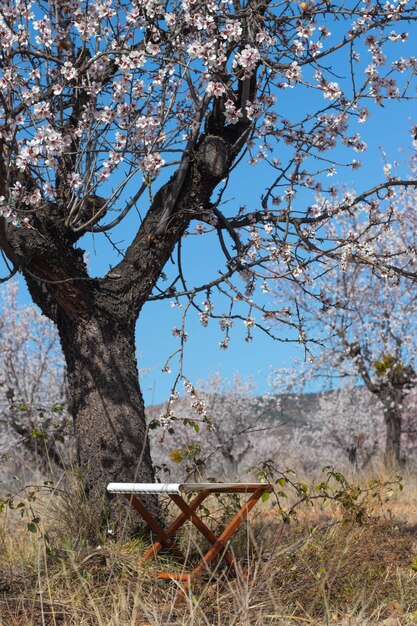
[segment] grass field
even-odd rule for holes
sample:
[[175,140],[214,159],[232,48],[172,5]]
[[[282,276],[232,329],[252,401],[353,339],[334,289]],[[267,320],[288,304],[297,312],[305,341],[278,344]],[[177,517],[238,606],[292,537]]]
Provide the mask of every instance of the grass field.
[[[276,505],[275,495],[254,510],[250,522],[233,540],[234,555],[251,575],[228,577],[221,562],[192,586],[192,591],[174,606],[174,599],[181,591],[178,583],[154,579],[158,570],[180,570],[180,566],[167,555],[141,566],[141,556],[149,543],[147,538],[116,540],[111,534],[102,532],[83,498],[78,482],[72,478],[14,500],[13,509],[5,506],[0,518],[0,626],[146,626],[179,625],[193,626],[257,626],[318,624],[406,626],[417,623],[417,484],[415,476],[404,474],[402,490],[387,484],[392,478],[385,473],[375,477],[379,482],[373,484],[368,474],[330,485],[327,497],[320,497],[320,476],[294,491],[289,484],[276,484],[277,492],[286,492],[287,497],[278,496],[283,509]],[[179,539],[192,562],[204,546],[193,530],[187,529]],[[206,520],[214,526],[221,525],[230,513],[229,507],[214,499],[209,506],[211,514]],[[283,516],[293,508],[294,512],[285,523]]]

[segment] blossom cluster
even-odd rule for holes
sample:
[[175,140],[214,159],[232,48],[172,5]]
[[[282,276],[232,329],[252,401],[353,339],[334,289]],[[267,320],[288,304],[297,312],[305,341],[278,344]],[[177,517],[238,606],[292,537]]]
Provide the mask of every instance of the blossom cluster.
[[[265,258],[293,276],[302,263],[286,252],[288,241],[282,242],[272,224],[299,214],[299,202],[305,193],[326,195],[319,201],[313,197],[302,210],[308,219],[323,220],[337,213],[336,186],[325,180],[338,175],[343,164],[355,171],[361,164],[355,158],[335,167],[331,161],[338,144],[361,154],[367,150],[367,141],[357,132],[356,121],[364,125],[370,113],[369,99],[381,105],[385,98],[399,98],[411,84],[417,61],[404,53],[387,56],[386,45],[399,48],[408,38],[399,26],[413,14],[414,3],[406,0],[372,10],[372,2],[352,13],[339,13],[322,1],[301,17],[289,11],[283,21],[274,6],[258,14],[250,8],[239,10],[221,0],[169,2],[158,0],[135,0],[124,7],[113,0],[61,0],[56,11],[37,0],[17,1],[4,7],[0,19],[0,38],[2,61],[0,88],[5,96],[0,107],[0,138],[7,143],[8,167],[28,185],[17,198],[5,197],[3,213],[10,218],[52,201],[65,203],[74,218],[74,206],[83,207],[82,197],[110,194],[105,208],[119,210],[119,199],[134,196],[137,174],[149,188],[163,171],[174,172],[187,146],[194,148],[206,131],[239,138],[232,146],[247,150],[250,165],[269,164],[275,180],[262,206],[271,228],[259,229],[259,213],[252,211],[241,234],[245,249],[243,260],[249,265]],[[303,104],[305,90],[320,96],[316,111],[285,109],[286,92]],[[260,286],[267,292],[267,282],[250,276],[241,295],[251,300]],[[295,236],[312,237],[318,235],[315,226],[304,226]],[[215,223],[207,218],[195,231],[203,234]],[[344,17],[347,32],[339,39],[338,23]],[[352,70],[349,79],[338,71],[343,63]],[[201,322],[206,325],[209,311],[202,311]],[[288,167],[276,157],[282,153],[287,159]]]

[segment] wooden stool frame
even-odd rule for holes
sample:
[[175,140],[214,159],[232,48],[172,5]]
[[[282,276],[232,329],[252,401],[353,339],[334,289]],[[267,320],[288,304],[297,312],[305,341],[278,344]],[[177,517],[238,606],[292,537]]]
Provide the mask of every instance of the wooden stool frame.
[[[181,581],[187,588],[195,578],[206,572],[211,561],[218,555],[222,558],[236,571],[237,566],[235,560],[227,547],[227,543],[248,515],[251,510],[264,494],[271,491],[270,485],[262,483],[244,483],[164,484],[157,485],[136,483],[129,484],[117,483],[110,483],[106,489],[111,493],[123,493],[130,503],[145,521],[158,538],[147,551],[143,557],[142,562],[156,556],[163,547],[167,548],[177,557],[180,562],[185,563],[186,557],[180,549],[174,543],[173,538],[178,531],[189,520],[211,544],[209,550],[203,555],[199,564],[190,573],[179,573],[161,572],[157,574],[157,578]],[[218,537],[211,531],[197,514],[198,509],[209,495],[222,493],[231,494],[235,493],[250,494],[249,498],[240,508]],[[180,514],[167,529],[163,529],[138,496],[151,493],[156,494],[166,493],[180,510]],[[197,492],[196,496],[189,502],[182,497],[182,493]]]

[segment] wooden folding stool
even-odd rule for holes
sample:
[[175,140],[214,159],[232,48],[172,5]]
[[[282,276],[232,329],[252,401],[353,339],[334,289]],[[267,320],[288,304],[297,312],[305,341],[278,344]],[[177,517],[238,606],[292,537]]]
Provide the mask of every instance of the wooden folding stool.
[[[196,577],[207,571],[209,563],[218,555],[225,559],[230,566],[236,570],[236,562],[227,547],[227,543],[251,510],[263,495],[271,490],[270,484],[260,483],[186,483],[182,484],[120,483],[110,483],[107,487],[107,492],[124,494],[132,505],[145,521],[159,539],[150,548],[143,557],[143,562],[156,555],[164,547],[168,548],[181,562],[186,562],[186,557],[181,550],[177,547],[172,538],[188,519],[212,545],[202,558],[200,563],[189,573],[177,573],[161,572],[157,574],[157,578],[176,580],[183,582],[187,588]],[[210,494],[221,494],[244,493],[251,494],[247,500],[218,537],[212,532],[197,514],[198,509]],[[181,511],[179,515],[167,529],[163,529],[138,496],[149,494],[168,494],[171,499]],[[190,492],[197,492],[196,496],[188,503],[181,495]]]

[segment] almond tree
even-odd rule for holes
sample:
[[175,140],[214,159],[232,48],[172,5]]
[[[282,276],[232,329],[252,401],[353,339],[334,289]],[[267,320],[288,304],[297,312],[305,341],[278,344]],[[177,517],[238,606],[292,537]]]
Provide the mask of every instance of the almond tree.
[[[365,387],[375,398],[375,420],[381,406],[385,425],[385,454],[387,461],[402,462],[402,443],[407,448],[417,445],[414,426],[416,413],[415,388],[417,381],[415,369],[416,357],[417,292],[414,284],[410,284],[406,277],[379,267],[377,261],[379,255],[405,255],[414,242],[416,193],[414,189],[390,192],[389,205],[393,219],[382,228],[378,238],[363,245],[357,243],[357,232],[364,227],[361,213],[339,215],[333,224],[335,237],[352,238],[352,246],[346,252],[341,272],[340,264],[322,264],[296,282],[284,293],[280,291],[279,298],[292,303],[292,308],[298,312],[301,331],[308,352],[308,336],[323,342],[323,351],[317,351],[311,367],[306,372],[305,377],[355,380]],[[349,432],[350,424],[343,424],[342,412],[335,409],[340,434]],[[385,164],[386,179],[394,179],[392,164]],[[411,161],[411,172],[415,176],[416,162],[415,157]],[[352,263],[355,257],[363,258],[364,264]],[[370,419],[369,430],[374,430],[374,424]]]
[[4,457],[11,458],[15,467],[26,458],[30,462],[31,469],[50,470],[52,466],[62,466],[65,455],[56,442],[70,430],[68,417],[65,406],[66,399],[64,363],[56,330],[51,321],[44,317],[34,305],[24,306],[18,305],[18,290],[17,281],[12,281],[1,288],[0,347],[0,426],[2,430],[1,447]]
[[[17,271],[24,276],[33,300],[58,328],[67,367],[70,407],[75,423],[79,459],[90,500],[100,507],[108,480],[154,480],[135,354],[135,324],[144,304],[148,301],[182,296],[200,310],[203,322],[217,314],[226,334],[221,347],[227,347],[232,320],[242,317],[250,340],[252,327],[259,325],[271,334],[269,317],[291,324],[284,309],[268,311],[261,296],[254,298],[258,285],[265,291],[268,279],[290,276],[329,252],[340,257],[351,242],[326,240],[326,226],[336,214],[412,181],[383,181],[376,187],[339,201],[325,175],[335,173],[334,148],[340,143],[346,166],[355,169],[361,165],[349,152],[362,153],[367,147],[357,128],[369,115],[368,104],[409,97],[417,61],[397,55],[395,48],[408,38],[404,28],[413,25],[417,15],[415,1],[332,4],[324,0],[315,2],[195,0],[94,0],[4,0],[0,9],[0,195],[1,201],[0,244],[12,274]],[[198,232],[216,235],[226,263],[221,271],[215,266],[212,280],[190,286],[182,260],[182,238],[194,220]],[[271,179],[252,208],[228,201],[228,184],[246,161],[268,165]],[[82,249],[103,237],[109,243],[108,272],[94,277],[88,271]],[[374,207],[362,236],[369,238],[388,214]],[[167,286],[159,281],[174,250],[178,266]],[[309,210],[309,193],[322,190],[328,200],[319,209]],[[290,92],[302,103],[311,100],[300,112],[284,105]],[[378,260],[409,273],[408,258]],[[213,292],[224,296],[223,310],[213,311]],[[132,234],[126,244],[120,244],[120,232]],[[279,262],[277,271],[268,270],[269,261]]]
[[348,462],[353,469],[364,468],[374,461],[380,458],[384,447],[384,424],[382,406],[379,401],[365,388],[356,386],[350,381],[336,390],[324,392],[318,396],[318,409],[306,416],[306,425],[295,428],[291,435],[286,448],[295,456],[295,447],[299,461],[308,469],[322,467],[326,464],[333,464],[339,467],[341,462]]
[[151,432],[152,456],[156,465],[162,469],[169,470],[174,476],[179,474],[184,477],[193,474],[195,478],[213,477],[229,480],[243,477],[249,468],[259,462],[261,449],[263,458],[271,457],[277,451],[279,435],[282,425],[278,419],[277,398],[272,395],[254,396],[255,385],[251,379],[243,379],[237,373],[234,377],[233,384],[227,383],[218,372],[206,382],[198,385],[198,398],[188,395],[171,398],[169,414],[164,410],[160,415],[156,406],[148,410],[148,416],[151,421]]

